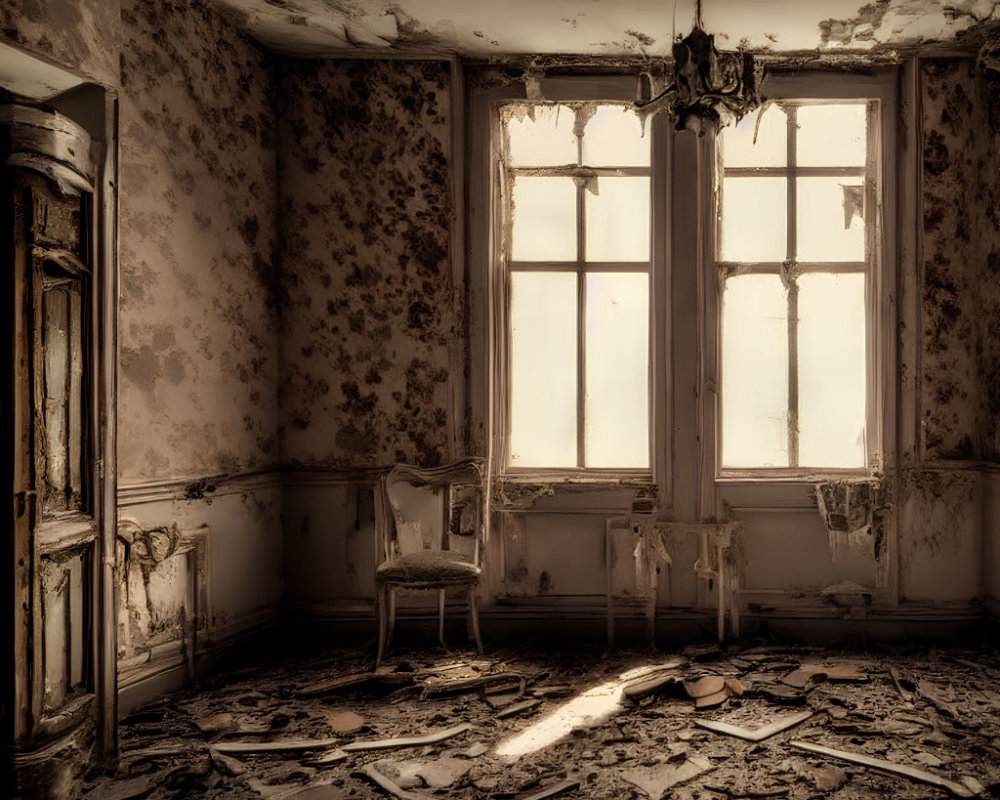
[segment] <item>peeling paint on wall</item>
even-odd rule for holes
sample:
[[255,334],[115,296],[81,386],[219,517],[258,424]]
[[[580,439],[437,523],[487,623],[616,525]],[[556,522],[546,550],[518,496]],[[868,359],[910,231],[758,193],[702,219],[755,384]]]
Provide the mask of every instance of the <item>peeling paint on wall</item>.
[[0,38],[46,57],[84,76],[110,86],[118,85],[121,24],[118,0],[0,0]]
[[290,465],[341,468],[405,462],[427,467],[448,462],[448,416],[449,344],[465,330],[461,287],[452,286],[449,247],[452,212],[449,187],[448,64],[433,62],[290,62],[281,65],[280,198],[284,238],[282,260],[287,289],[287,319],[283,332],[283,373],[281,381],[282,452]]
[[277,417],[279,278],[276,262],[276,155],[272,60],[233,30],[229,22],[200,2],[126,0],[122,12],[125,34],[122,57],[121,142],[121,250],[119,466],[121,481],[259,470],[278,464]]

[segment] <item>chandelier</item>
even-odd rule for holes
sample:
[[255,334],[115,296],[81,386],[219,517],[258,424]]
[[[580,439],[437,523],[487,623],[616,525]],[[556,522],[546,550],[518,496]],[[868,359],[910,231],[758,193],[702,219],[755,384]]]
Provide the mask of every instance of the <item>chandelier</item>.
[[760,105],[759,87],[763,77],[763,66],[755,63],[751,52],[721,52],[715,48],[713,35],[707,33],[702,26],[701,0],[697,0],[697,15],[695,27],[687,36],[673,45],[673,69],[672,82],[653,98],[635,103],[637,109],[650,113],[665,110],[674,118],[676,130],[691,130],[701,135],[707,130],[732,124]]

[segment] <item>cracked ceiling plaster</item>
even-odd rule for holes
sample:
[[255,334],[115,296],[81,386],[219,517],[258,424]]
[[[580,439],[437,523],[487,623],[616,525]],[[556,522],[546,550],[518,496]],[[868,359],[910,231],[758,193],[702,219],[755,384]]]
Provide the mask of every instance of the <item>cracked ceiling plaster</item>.
[[[690,31],[695,17],[695,0],[435,0],[211,0],[230,11],[253,37],[274,52],[290,56],[325,57],[458,55],[473,58],[525,54],[551,55],[572,54],[610,57],[669,55],[673,37]],[[1000,3],[996,0],[877,0],[859,7],[859,0],[703,0],[703,22],[723,49],[748,48],[778,52],[850,49],[856,51],[950,43],[970,29],[1000,21]]]

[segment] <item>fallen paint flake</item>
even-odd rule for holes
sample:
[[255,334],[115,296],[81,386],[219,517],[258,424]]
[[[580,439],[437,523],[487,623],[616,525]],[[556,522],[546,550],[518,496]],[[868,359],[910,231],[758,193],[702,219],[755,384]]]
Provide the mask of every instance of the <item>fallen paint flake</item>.
[[715,768],[710,760],[701,756],[692,756],[679,765],[668,762],[663,762],[657,765],[650,767],[632,769],[622,774],[623,779],[639,788],[653,800],[660,800],[668,790],[682,783],[692,779]]
[[792,741],[791,746],[801,750],[868,767],[884,772],[942,788],[957,797],[974,797],[976,793],[964,785],[947,779],[926,771],[857,753],[842,751],[803,741]]
[[695,719],[694,724],[712,731],[732,736],[753,742],[762,741],[778,733],[789,729],[803,722],[813,716],[814,712],[810,710],[801,712],[777,719],[756,729],[749,729],[722,721]]
[[354,712],[338,712],[328,717],[326,721],[328,725],[334,733],[345,734],[356,732],[365,726],[365,720]]
[[483,742],[476,742],[465,750],[460,752],[459,754],[467,758],[477,758],[487,752],[489,748],[488,745]]

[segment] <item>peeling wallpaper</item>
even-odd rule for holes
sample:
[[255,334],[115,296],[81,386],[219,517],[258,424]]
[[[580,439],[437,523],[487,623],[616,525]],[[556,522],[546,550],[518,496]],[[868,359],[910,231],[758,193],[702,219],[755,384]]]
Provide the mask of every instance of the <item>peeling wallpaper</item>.
[[282,459],[287,465],[320,468],[383,465],[398,461],[431,466],[448,461],[448,401],[449,344],[463,333],[461,294],[451,283],[449,236],[452,214],[449,185],[448,64],[407,61],[285,61],[280,68],[279,166],[286,314],[283,338],[281,389]]
[[119,71],[119,44],[121,33],[120,0],[0,0],[0,37],[14,44],[44,56],[75,72],[109,86],[117,86]]
[[121,108],[119,466],[121,482],[260,470],[277,465],[278,312],[277,307],[275,118],[271,59],[232,29],[231,24],[201,3],[124,0]]
[[979,272],[975,256],[975,218],[966,209],[971,187],[977,184],[981,166],[974,113],[974,65],[969,61],[944,60],[923,62],[923,169],[922,407],[925,456],[932,459],[971,459],[981,457],[977,450],[979,415],[976,312]]

